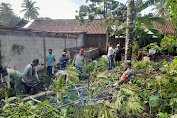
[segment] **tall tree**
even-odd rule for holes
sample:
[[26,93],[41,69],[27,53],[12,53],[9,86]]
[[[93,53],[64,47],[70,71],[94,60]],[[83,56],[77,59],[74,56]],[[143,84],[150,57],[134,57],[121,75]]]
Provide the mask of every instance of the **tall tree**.
[[86,1],[90,1],[89,5],[82,5],[78,13],[79,13],[76,17],[76,19],[81,25],[84,21],[85,16],[87,19],[88,17],[88,22],[90,22],[94,20],[95,19],[104,19],[105,22],[102,25],[106,27],[106,49],[107,51],[107,46],[110,33],[112,29],[111,28],[112,26],[116,26],[120,25],[120,22],[124,22],[126,18],[123,16],[125,16],[126,6],[124,4],[117,2],[119,1],[113,0],[88,0]]
[[160,2],[155,4],[155,7],[151,10],[155,10],[155,15],[158,17],[165,17],[165,15],[169,13],[169,8],[168,10],[166,6],[165,3],[166,5],[166,0],[164,0],[160,1]]
[[36,19],[37,19],[37,18],[39,14],[38,9],[39,11],[39,7],[35,7],[35,4],[38,2],[34,2],[31,0],[24,0],[22,4],[23,11],[22,9],[21,12],[25,12],[24,17],[25,19],[29,21],[29,20]]
[[0,12],[2,12],[6,13],[4,12],[9,13],[13,13],[13,9],[11,7],[13,6],[11,4],[2,2],[0,6]]
[[0,5],[0,24],[3,25],[14,25],[21,20],[20,19],[20,18],[14,14],[12,7],[11,9],[12,5],[11,4],[2,2]]
[[175,28],[177,29],[177,0],[167,0],[167,2],[166,6],[170,9],[171,13],[167,14],[167,16],[171,17],[171,20]]
[[128,0],[127,13],[127,23],[126,34],[125,49],[125,60],[131,60],[132,52],[132,48],[133,34],[133,22],[134,18],[133,20],[134,12],[134,0]]

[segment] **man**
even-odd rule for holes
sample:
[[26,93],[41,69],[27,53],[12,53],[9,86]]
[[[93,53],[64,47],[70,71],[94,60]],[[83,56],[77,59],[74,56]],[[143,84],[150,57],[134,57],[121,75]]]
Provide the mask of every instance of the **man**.
[[60,59],[60,70],[65,70],[66,69],[66,65],[68,61],[71,57],[70,56],[70,52],[68,50],[66,55],[66,52],[62,52],[62,57]]
[[122,56],[121,58],[122,54],[122,49],[121,49],[119,44],[118,43],[115,49],[115,55],[116,53],[115,60],[116,66],[118,66],[120,61],[122,60]]
[[109,43],[108,46],[109,47],[108,50],[108,70],[111,70],[113,66],[113,59],[114,51],[112,47],[112,43]]
[[25,68],[23,72],[23,74],[22,78],[23,76],[22,80],[25,90],[26,94],[29,94],[31,91],[32,86],[29,85],[32,83],[33,79],[31,78],[35,77],[38,83],[39,82],[41,81],[39,80],[37,72],[35,68],[39,63],[39,61],[40,60],[36,59],[34,60],[33,60],[32,64],[28,64]]
[[45,63],[46,64],[47,62],[47,71],[48,75],[52,75],[54,72],[54,70],[53,70],[55,66],[56,61],[55,60],[55,56],[56,55],[52,54],[52,49],[49,49],[48,51],[49,53],[46,58]]
[[135,71],[131,68],[131,61],[129,60],[127,60],[124,65],[125,70],[122,75],[119,81],[112,86],[120,85],[124,83],[126,83],[130,80],[136,77]]
[[154,60],[156,51],[152,49],[149,49],[149,53],[147,57],[150,57],[150,60]]
[[77,53],[74,57],[72,64],[76,69],[80,71],[79,76],[80,79],[82,71],[83,67],[85,72],[86,70],[86,62],[84,54],[83,56],[84,50],[85,49],[80,49],[80,51],[78,55]]
[[9,88],[18,89],[16,88],[17,86],[20,82],[22,78],[22,73],[21,73],[17,71],[12,69],[4,68],[1,66],[0,65],[1,80],[2,83],[5,88],[7,86]]

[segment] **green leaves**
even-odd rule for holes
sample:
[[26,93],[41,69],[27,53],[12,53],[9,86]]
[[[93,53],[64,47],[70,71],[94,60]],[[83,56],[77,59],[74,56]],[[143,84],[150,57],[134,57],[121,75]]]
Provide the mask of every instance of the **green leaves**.
[[45,105],[49,104],[49,101],[43,101],[43,105]]
[[150,96],[149,99],[149,103],[151,107],[157,107],[159,104],[160,99],[158,95],[153,95],[155,96]]

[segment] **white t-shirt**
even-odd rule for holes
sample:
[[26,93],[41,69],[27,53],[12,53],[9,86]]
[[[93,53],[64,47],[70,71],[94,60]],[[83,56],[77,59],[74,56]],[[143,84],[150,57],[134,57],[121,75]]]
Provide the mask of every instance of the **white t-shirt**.
[[149,52],[149,54],[154,55],[156,51],[152,49],[150,49]]
[[108,50],[108,57],[114,54],[114,49],[111,47],[109,47]]

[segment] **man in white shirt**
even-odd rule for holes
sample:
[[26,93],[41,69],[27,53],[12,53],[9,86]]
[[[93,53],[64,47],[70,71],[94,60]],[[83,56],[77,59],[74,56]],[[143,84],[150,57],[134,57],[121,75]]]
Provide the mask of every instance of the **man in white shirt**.
[[149,52],[148,57],[150,57],[150,60],[154,60],[155,56],[156,50],[150,49]]
[[113,61],[114,49],[112,47],[112,43],[109,43],[108,46],[109,46],[108,51],[108,70],[111,70],[113,65]]

